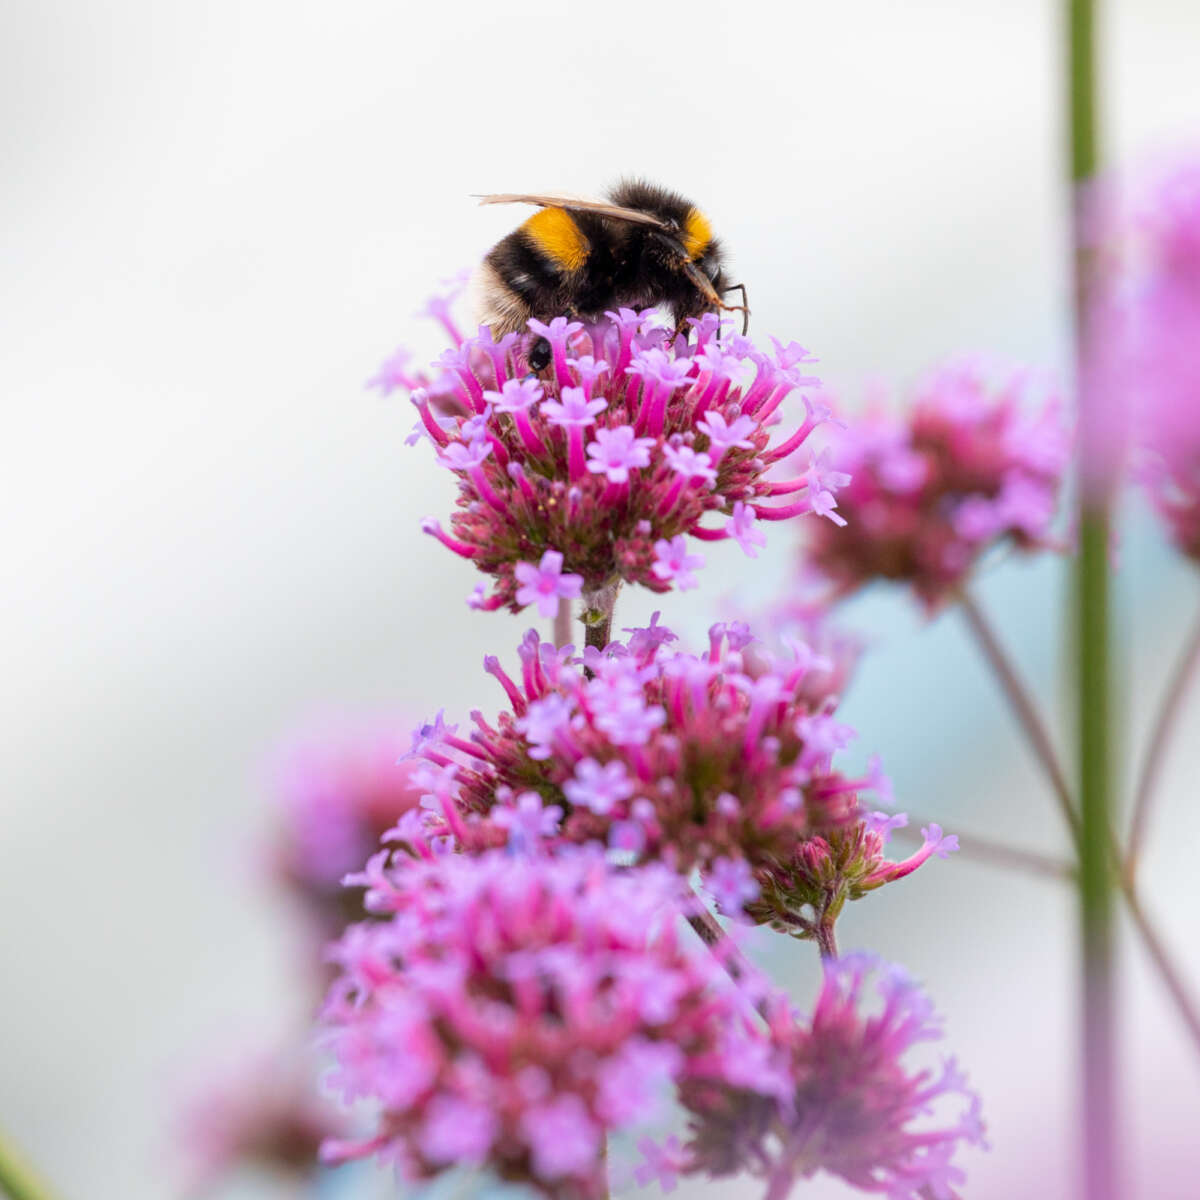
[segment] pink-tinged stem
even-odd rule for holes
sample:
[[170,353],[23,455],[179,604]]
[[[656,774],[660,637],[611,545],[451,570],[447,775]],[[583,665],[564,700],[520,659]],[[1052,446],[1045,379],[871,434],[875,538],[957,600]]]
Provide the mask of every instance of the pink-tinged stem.
[[838,956],[838,948],[835,933],[835,922],[824,915],[814,928],[815,935],[822,960],[836,960]]
[[1176,664],[1158,712],[1138,783],[1125,858],[1125,873],[1132,877],[1135,873],[1142,848],[1155,794],[1168,748],[1181,713],[1183,701],[1193,681],[1200,658],[1200,616],[1199,616]]
[[999,640],[985,614],[970,594],[964,590],[960,594],[960,605],[969,627],[985,657],[995,674],[1003,692],[1028,741],[1051,784],[1063,816],[1077,844],[1079,836],[1079,819],[1075,812],[1068,783],[1041,715],[1016,671],[1007,652]]
[[739,983],[753,973],[753,968],[740,949],[729,937],[697,893],[691,888],[691,903],[687,915],[688,922],[732,980]]
[[1122,891],[1135,925],[1151,958],[1189,1031],[1196,1048],[1200,1050],[1200,1012],[1174,965],[1173,960],[1159,934],[1142,907],[1140,896],[1134,881],[1127,876],[1122,885]]
[[563,596],[559,601],[553,624],[553,640],[556,648],[560,648],[571,642],[571,601]]

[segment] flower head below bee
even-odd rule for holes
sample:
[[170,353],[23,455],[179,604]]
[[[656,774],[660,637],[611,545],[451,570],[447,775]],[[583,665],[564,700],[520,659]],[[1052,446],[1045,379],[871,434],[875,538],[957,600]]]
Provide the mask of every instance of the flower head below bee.
[[[590,325],[562,317],[529,323],[531,334],[550,346],[550,362],[540,374],[530,372],[525,356],[530,338],[508,333],[497,341],[486,327],[447,350],[427,374],[409,372],[403,358],[393,357],[372,382],[384,390],[407,388],[420,417],[410,442],[428,440],[458,483],[457,507],[447,526],[427,518],[422,528],[494,579],[490,595],[476,591],[471,607],[520,609],[533,602],[548,611],[557,601],[530,579],[552,552],[563,580],[577,581],[584,600],[624,580],[660,592],[693,586],[704,556],[688,547],[687,536],[710,541],[732,538],[752,557],[765,542],[765,524],[812,512],[839,522],[833,492],[839,477],[813,469],[792,478],[774,478],[777,466],[797,453],[827,413],[804,394],[817,380],[806,372],[813,359],[795,342],[765,354],[745,337],[725,334],[716,315],[693,319],[690,337],[673,336],[650,311],[619,310]],[[802,419],[772,445],[770,429],[782,421],[782,405],[795,392],[804,410]]]
[[747,628],[736,623],[712,627],[707,652],[697,655],[678,649],[657,616],[648,628],[630,630],[629,640],[576,657],[572,647],[557,649],[529,631],[520,648],[520,670],[512,676],[490,655],[484,667],[505,690],[509,706],[492,722],[476,711],[468,737],[449,726],[413,744],[424,799],[384,839],[391,845],[350,881],[368,889],[367,907],[386,905],[391,881],[412,860],[427,860],[449,849],[481,854],[504,845],[527,852],[596,842],[627,863],[661,862],[684,875],[697,868],[722,912],[812,939],[831,928],[844,904],[909,874],[935,853],[944,857],[956,844],[932,825],[920,850],[900,862],[887,861],[883,847],[896,821],[864,809],[859,796],[869,790],[887,801],[890,787],[874,759],[865,773],[848,774],[834,764],[855,733],[833,715],[841,676],[832,662],[797,646],[777,659],[756,646]]

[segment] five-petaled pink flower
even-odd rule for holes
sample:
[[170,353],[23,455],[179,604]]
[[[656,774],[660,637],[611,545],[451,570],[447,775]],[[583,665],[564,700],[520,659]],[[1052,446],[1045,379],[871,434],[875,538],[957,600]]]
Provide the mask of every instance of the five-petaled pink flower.
[[555,550],[546,550],[537,566],[527,563],[518,563],[515,568],[515,575],[521,586],[516,596],[519,604],[537,604],[539,612],[546,617],[554,617],[560,598],[571,599],[578,597],[581,592],[583,580],[578,574],[562,574],[563,555]]
[[672,580],[682,591],[698,586],[698,581],[692,572],[697,569],[703,567],[705,561],[703,555],[689,553],[686,537],[678,535],[669,541],[661,538],[654,546],[655,559],[652,569],[654,575],[663,580]]

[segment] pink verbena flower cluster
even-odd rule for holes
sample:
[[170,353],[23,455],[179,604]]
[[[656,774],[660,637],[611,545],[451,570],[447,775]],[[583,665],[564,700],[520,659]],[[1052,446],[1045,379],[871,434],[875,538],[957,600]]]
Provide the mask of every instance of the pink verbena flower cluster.
[[952,1058],[935,1071],[909,1065],[910,1052],[921,1043],[940,1038],[941,1028],[926,997],[903,971],[863,954],[825,963],[824,981],[811,1017],[804,1020],[779,1003],[769,1008],[771,1063],[790,1080],[786,1094],[771,1095],[761,1088],[732,1088],[707,1080],[687,1081],[680,1091],[692,1118],[690,1143],[675,1150],[675,1168],[724,1175],[748,1168],[768,1180],[767,1200],[782,1200],[795,1183],[823,1171],[840,1177],[859,1190],[884,1194],[891,1200],[914,1200],[919,1196],[948,1200],[966,1176],[954,1159],[961,1146],[984,1144],[979,1102]]
[[695,655],[669,648],[676,636],[656,621],[649,628],[632,630],[629,641],[574,657],[572,647],[558,652],[530,630],[520,648],[521,671],[515,680],[491,657],[484,666],[502,684],[511,706],[492,723],[475,711],[470,737],[460,737],[456,727],[430,726],[415,739],[414,750],[429,765],[419,779],[429,792],[420,811],[409,814],[388,837],[413,856],[429,859],[444,845],[477,852],[503,844],[599,842],[637,862],[662,861],[684,874],[698,866],[721,909],[732,917],[747,914],[807,938],[816,932],[803,910],[819,895],[818,912],[833,920],[842,903],[912,871],[932,854],[955,848],[934,826],[918,854],[900,864],[884,862],[878,817],[860,811],[860,789],[888,790],[876,762],[865,777],[847,777],[832,762],[855,734],[834,716],[835,697],[821,690],[820,678],[831,667],[797,643],[789,658],[776,662],[760,650],[748,656],[749,632],[738,625],[714,625],[707,653]]
[[413,764],[397,762],[409,745],[395,733],[395,721],[381,719],[329,728],[296,742],[281,755],[273,775],[279,819],[273,855],[276,873],[300,903],[322,941],[337,935],[346,924],[362,917],[361,893],[343,886],[344,876],[358,868],[379,845],[380,836],[420,802],[421,790],[411,779]]
[[624,580],[661,592],[692,587],[704,557],[690,549],[687,535],[709,541],[733,537],[751,557],[765,542],[764,524],[813,511],[834,518],[836,479],[815,464],[794,479],[767,479],[772,468],[798,450],[827,414],[804,397],[805,419],[772,447],[769,428],[781,420],[781,406],[790,393],[817,382],[805,372],[811,356],[794,342],[763,354],[744,336],[724,336],[715,315],[693,321],[695,340],[673,337],[656,322],[654,312],[623,309],[592,325],[557,317],[547,324],[531,319],[529,328],[551,344],[553,360],[540,377],[528,371],[516,333],[494,340],[486,327],[442,354],[432,377],[408,374],[404,361],[383,369],[375,384],[407,386],[421,418],[418,428],[459,483],[457,506],[448,531],[431,518],[424,529],[496,580],[490,596],[480,584],[470,602],[474,608],[519,610],[534,603],[545,617],[553,614],[560,598],[591,597]]
[[[663,868],[614,871],[595,847],[548,858],[493,850],[473,858],[451,854],[370,875],[369,907],[390,919],[350,928],[332,952],[343,973],[332,989],[323,1015],[336,1067],[331,1081],[348,1101],[373,1100],[380,1110],[374,1134],[363,1141],[326,1143],[327,1162],[376,1153],[408,1178],[429,1178],[454,1165],[487,1166],[503,1179],[525,1182],[549,1197],[605,1196],[605,1136],[651,1119],[675,1086],[689,1081],[731,1086],[750,1083],[746,1050],[754,1041],[754,1009],[707,955],[686,952],[677,936],[680,882]],[[783,1077],[763,1074],[761,1086],[783,1087]]]
[[975,364],[957,363],[938,368],[919,386],[905,417],[877,412],[857,421],[832,439],[831,467],[850,476],[839,492],[839,509],[846,521],[845,529],[812,525],[806,531],[804,570],[833,585],[835,597],[846,595],[875,580],[884,579],[909,584],[928,610],[936,610],[962,585],[973,565],[987,549],[1002,542],[1024,551],[1048,546],[1061,481],[1069,459],[1069,441],[1058,396],[1050,395],[1036,411],[1032,406],[1030,380],[1025,374],[1014,374],[995,387]]
[[1200,356],[1196,349],[1200,342],[1200,162],[1181,163],[1156,182],[1141,212],[1144,260],[1131,298],[1134,353],[1128,382],[1138,400],[1136,428],[1147,456],[1139,471],[1151,500],[1181,552],[1200,563]]

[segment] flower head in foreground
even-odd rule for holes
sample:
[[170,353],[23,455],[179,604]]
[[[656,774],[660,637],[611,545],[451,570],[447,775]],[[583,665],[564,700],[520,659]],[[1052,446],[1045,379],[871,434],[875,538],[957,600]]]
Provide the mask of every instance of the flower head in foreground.
[[1002,542],[1025,551],[1046,547],[1070,447],[1057,398],[1052,396],[1036,413],[1030,408],[1028,378],[1018,374],[995,387],[971,364],[954,364],[937,369],[919,388],[904,419],[876,412],[835,436],[829,459],[814,469],[851,477],[838,493],[839,510],[847,527],[835,530],[825,522],[809,524],[802,558],[806,572],[833,584],[836,595],[846,595],[875,580],[884,579],[909,584],[929,611],[938,608],[962,583],[984,551]]
[[833,697],[822,693],[813,680],[837,678],[800,645],[778,662],[759,650],[743,625],[714,625],[707,653],[692,655],[673,647],[674,636],[655,620],[649,628],[632,630],[628,643],[588,650],[582,661],[529,633],[520,647],[520,671],[512,678],[493,657],[484,663],[508,696],[509,706],[493,724],[475,711],[470,738],[448,734],[420,748],[426,767],[416,777],[427,791],[420,813],[410,813],[386,839],[398,845],[398,873],[410,856],[428,860],[447,844],[472,853],[512,842],[544,841],[548,847],[598,842],[631,862],[661,861],[684,874],[698,866],[724,912],[778,925],[803,938],[814,935],[806,905],[831,922],[844,903],[906,874],[949,844],[932,835],[918,853],[900,863],[886,862],[876,818],[860,808],[860,789],[888,790],[877,765],[859,779],[840,773],[833,761],[854,734],[833,715]]
[[409,737],[396,734],[396,723],[376,720],[327,729],[298,742],[284,754],[274,776],[281,820],[274,856],[278,873],[309,914],[322,941],[334,936],[349,922],[362,918],[361,894],[346,889],[341,882],[347,873],[357,869],[378,847],[381,835],[418,804],[422,791],[410,780],[414,764],[397,762],[410,748]]
[[[765,524],[813,511],[836,519],[831,480],[803,473],[793,478],[767,478],[775,466],[796,453],[826,414],[804,399],[805,419],[770,446],[770,427],[779,422],[785,398],[817,381],[803,372],[812,359],[795,343],[765,354],[742,336],[719,337],[722,327],[713,315],[693,321],[694,338],[673,338],[646,313],[623,309],[590,326],[559,317],[547,324],[531,320],[531,329],[553,346],[552,364],[538,377],[528,372],[516,333],[494,341],[486,328],[443,353],[431,376],[414,376],[386,365],[379,377],[409,388],[420,418],[418,428],[458,483],[457,508],[446,529],[430,517],[423,528],[495,580],[490,595],[472,597],[473,608],[551,609],[559,597],[591,596],[624,579],[659,592],[692,586],[704,556],[688,549],[688,536],[711,541],[733,537],[751,557],[765,541]],[[546,556],[552,558],[555,583],[547,577]]]
[[187,1195],[203,1195],[240,1167],[265,1167],[278,1173],[303,1178],[312,1176],[319,1168],[318,1151],[323,1140],[345,1136],[349,1128],[346,1119],[333,1106],[315,1097],[309,1051],[296,1048],[286,1054],[251,1055],[191,1095],[181,1113],[180,1146],[187,1160]]
[[1155,185],[1144,205],[1142,220],[1146,261],[1130,300],[1133,351],[1129,374],[1135,405],[1137,435],[1147,456],[1140,472],[1152,502],[1179,550],[1193,560],[1200,563],[1200,356],[1196,349],[1200,342],[1200,162],[1178,165]]
[[[746,1047],[756,1039],[754,1010],[708,955],[677,939],[678,881],[663,869],[613,871],[595,848],[551,857],[494,851],[474,857],[449,855],[410,864],[370,892],[369,903],[388,920],[350,928],[332,952],[343,972],[330,993],[324,1017],[336,1065],[330,1081],[347,1101],[374,1100],[380,1109],[376,1132],[363,1142],[330,1142],[323,1151],[328,1162],[375,1153],[410,1178],[429,1178],[457,1164],[485,1165],[503,1178],[530,1184],[549,1197],[605,1196],[605,1136],[652,1119],[675,1085],[688,1081],[724,1086],[745,1078]],[[781,1077],[763,1075],[763,1086],[783,1087]]]
[[826,965],[824,981],[811,1018],[800,1019],[780,1005],[770,1014],[772,1051],[784,1058],[792,1086],[786,1096],[771,1097],[756,1089],[727,1088],[699,1081],[682,1086],[683,1101],[693,1115],[687,1169],[723,1175],[748,1167],[769,1179],[771,1197],[788,1195],[791,1185],[823,1171],[840,1177],[856,1189],[887,1195],[889,1200],[948,1199],[966,1176],[953,1159],[961,1146],[984,1143],[979,1102],[952,1058],[944,1061],[937,1072],[908,1064],[914,1046],[940,1038],[941,1028],[925,995],[901,970],[855,954]]

